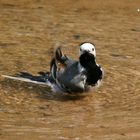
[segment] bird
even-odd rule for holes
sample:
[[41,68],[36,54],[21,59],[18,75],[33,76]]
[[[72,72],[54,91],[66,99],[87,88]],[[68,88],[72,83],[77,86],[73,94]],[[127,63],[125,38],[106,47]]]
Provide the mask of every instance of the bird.
[[54,75],[54,78],[59,85],[68,92],[83,92],[87,91],[92,87],[99,86],[103,78],[104,74],[104,72],[102,68],[96,62],[96,52],[95,47],[93,44],[84,42],[86,43],[84,43],[80,44],[79,56],[79,60],[77,61],[70,59],[65,55],[62,53],[60,48],[57,49],[55,55],[57,61],[63,65],[64,65],[65,69],[64,70],[57,67],[55,59],[52,65],[52,69],[54,65],[54,67],[52,75]]
[[94,44],[88,42],[84,42],[79,45],[79,60],[74,60],[70,58],[62,52],[61,47],[58,47],[55,51],[54,56],[51,61],[50,64],[50,71],[48,72],[39,72],[39,75],[35,76],[27,72],[21,72],[15,76],[12,76],[2,75],[7,78],[29,82],[37,84],[46,85],[50,86],[53,92],[72,93],[84,93],[97,86],[99,86],[104,76],[104,72],[101,66],[97,64],[96,59],[96,54],[95,45],[92,45]]

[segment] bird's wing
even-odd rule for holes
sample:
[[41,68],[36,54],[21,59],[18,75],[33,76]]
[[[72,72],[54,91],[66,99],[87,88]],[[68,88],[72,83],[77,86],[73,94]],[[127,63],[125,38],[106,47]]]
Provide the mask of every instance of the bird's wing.
[[62,52],[60,47],[56,49],[55,54],[55,58],[58,62],[59,63],[64,66],[68,66],[67,67],[75,62],[75,61],[71,59],[67,56],[62,53],[64,52]]
[[85,89],[85,85],[86,77],[84,73],[82,72],[82,68],[79,67],[79,62],[75,61],[72,62],[74,63],[70,63],[68,64],[63,68],[61,68],[57,66],[56,61],[57,60],[53,59],[51,65],[51,72],[52,76],[54,79],[57,85],[63,90],[69,92],[78,92],[78,91],[80,92],[84,90]]

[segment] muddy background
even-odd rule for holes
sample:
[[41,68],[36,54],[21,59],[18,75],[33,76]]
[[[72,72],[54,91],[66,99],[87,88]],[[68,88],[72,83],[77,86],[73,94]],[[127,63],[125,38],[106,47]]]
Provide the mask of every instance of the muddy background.
[[140,1],[138,0],[77,0],[66,0],[62,1],[54,0],[0,0],[0,75],[5,74],[12,75],[20,71],[27,71],[35,74],[39,71],[45,71],[49,70],[49,63],[55,48],[61,45],[64,52],[74,59],[78,59],[78,51],[80,43],[87,41],[94,43],[96,47],[97,55],[97,62],[104,68],[105,76],[102,86],[91,93],[77,97],[61,95],[52,93],[48,87],[38,86],[5,79],[0,76],[0,140],[76,140],[140,140],[140,12],[137,11],[140,7]]

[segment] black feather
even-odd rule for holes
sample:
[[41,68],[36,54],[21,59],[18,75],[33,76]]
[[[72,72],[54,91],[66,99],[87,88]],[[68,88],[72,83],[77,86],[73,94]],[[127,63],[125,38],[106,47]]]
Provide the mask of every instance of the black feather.
[[87,78],[86,83],[89,85],[94,85],[96,84],[98,80],[102,79],[102,71],[100,67],[100,66],[97,65],[95,59],[94,55],[91,54],[87,52],[86,52],[80,56],[80,63],[86,70],[86,74]]

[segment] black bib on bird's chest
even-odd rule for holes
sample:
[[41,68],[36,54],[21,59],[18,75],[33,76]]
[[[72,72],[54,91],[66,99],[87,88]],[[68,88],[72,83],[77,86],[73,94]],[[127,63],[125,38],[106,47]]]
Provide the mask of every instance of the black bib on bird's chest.
[[93,55],[89,53],[85,53],[81,55],[80,58],[80,63],[86,70],[86,74],[87,78],[86,83],[89,85],[94,85],[96,84],[98,80],[102,78],[102,72],[100,68],[101,67],[97,65],[95,59],[94,55]]

